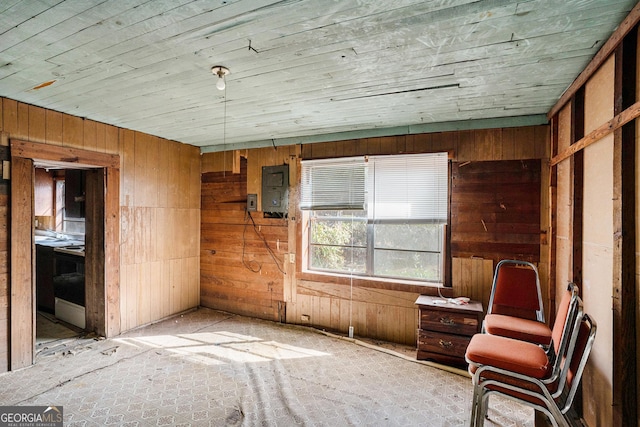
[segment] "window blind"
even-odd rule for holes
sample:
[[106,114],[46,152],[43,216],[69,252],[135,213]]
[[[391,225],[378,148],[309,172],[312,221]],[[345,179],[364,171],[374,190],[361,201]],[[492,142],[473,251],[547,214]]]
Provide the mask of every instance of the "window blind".
[[375,222],[384,222],[396,220],[415,220],[421,222],[446,223],[448,214],[448,158],[447,153],[432,153],[426,154],[387,156],[375,156],[369,158],[370,173],[373,177],[372,183],[373,207],[369,213]]
[[366,175],[364,158],[360,157],[351,158],[301,161],[301,182],[300,209],[305,210],[362,210],[365,206],[365,179]]

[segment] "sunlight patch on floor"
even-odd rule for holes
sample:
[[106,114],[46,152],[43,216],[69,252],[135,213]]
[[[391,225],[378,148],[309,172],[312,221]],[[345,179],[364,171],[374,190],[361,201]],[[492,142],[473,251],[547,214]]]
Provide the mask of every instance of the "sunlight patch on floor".
[[145,336],[128,338],[119,338],[113,340],[137,347],[144,346],[164,349],[172,353],[176,357],[182,357],[195,362],[210,365],[217,365],[234,362],[239,363],[247,363],[268,362],[272,360],[327,356],[331,354],[310,349],[294,346],[273,341],[266,341],[256,337],[224,331],[218,332],[203,332],[187,334]]

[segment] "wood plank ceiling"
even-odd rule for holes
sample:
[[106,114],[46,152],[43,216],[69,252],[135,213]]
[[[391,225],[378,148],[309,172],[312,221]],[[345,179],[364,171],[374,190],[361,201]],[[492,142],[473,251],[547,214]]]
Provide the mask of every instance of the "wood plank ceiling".
[[[358,136],[421,132],[447,122],[460,123],[470,120],[502,119],[514,123],[543,122],[544,116],[635,4],[636,0],[432,0],[280,0],[3,0],[0,4],[0,96],[199,146],[205,151]],[[230,68],[226,91],[218,91],[210,68],[219,64]]]

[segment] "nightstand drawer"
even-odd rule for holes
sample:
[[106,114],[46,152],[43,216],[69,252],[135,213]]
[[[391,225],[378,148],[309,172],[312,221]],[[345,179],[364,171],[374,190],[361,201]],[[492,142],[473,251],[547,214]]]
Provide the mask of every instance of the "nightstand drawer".
[[419,325],[417,341],[417,360],[430,360],[456,366],[466,365],[464,356],[472,335],[479,332],[483,316],[482,303],[475,301],[471,301],[467,304],[460,305],[454,304],[443,298],[422,295],[416,300],[419,310]]
[[466,350],[471,338],[466,336],[452,335],[422,330],[419,330],[418,337],[418,348],[422,351],[441,354],[460,358],[464,358]]
[[435,331],[443,332],[453,334],[468,335],[472,335],[479,330],[479,320],[477,314],[473,313],[469,314],[459,312],[455,312],[451,310],[432,310],[420,310],[420,328]]

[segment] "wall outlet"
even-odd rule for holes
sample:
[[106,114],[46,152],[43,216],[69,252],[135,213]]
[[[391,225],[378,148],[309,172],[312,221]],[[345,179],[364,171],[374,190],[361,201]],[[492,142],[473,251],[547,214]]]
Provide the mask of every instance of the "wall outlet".
[[257,209],[257,194],[248,194],[247,197],[247,211],[256,211]]
[[10,161],[4,160],[2,162],[2,166],[1,171],[2,179],[6,180],[10,180],[11,176],[10,169]]
[[304,314],[302,315],[301,316],[301,321],[308,322],[310,321],[310,316],[305,314]]
[[289,255],[289,260],[290,264],[294,264],[295,262],[295,254],[291,253]]

